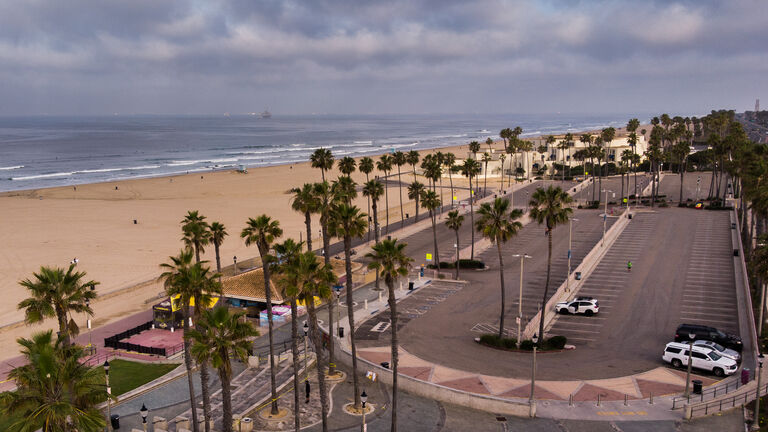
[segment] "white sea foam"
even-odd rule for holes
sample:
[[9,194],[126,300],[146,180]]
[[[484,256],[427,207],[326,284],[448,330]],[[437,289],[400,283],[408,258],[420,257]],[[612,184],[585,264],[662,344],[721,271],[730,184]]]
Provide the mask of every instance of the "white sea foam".
[[11,178],[12,181],[17,181],[30,180],[48,178],[61,177],[65,177],[70,176],[74,174],[74,172],[60,172],[58,173],[54,173],[35,175],[30,176],[14,177]]
[[18,165],[16,166],[0,167],[0,171],[12,170],[24,168],[26,166],[22,165]]

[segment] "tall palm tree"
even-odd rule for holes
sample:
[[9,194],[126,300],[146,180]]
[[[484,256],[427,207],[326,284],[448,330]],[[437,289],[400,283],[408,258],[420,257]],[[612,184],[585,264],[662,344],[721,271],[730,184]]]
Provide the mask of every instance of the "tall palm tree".
[[483,171],[484,173],[484,195],[487,194],[487,175],[488,163],[492,160],[492,156],[487,152],[486,151],[483,155],[482,160],[484,167]]
[[527,179],[530,179],[530,172],[528,160],[530,151],[533,151],[533,146],[532,142],[525,140],[520,140],[520,150],[523,154],[524,158],[524,165],[527,175]]
[[[624,199],[624,189],[625,191],[624,182],[624,174],[627,173],[627,185],[626,189],[627,191],[627,195],[629,195],[629,174],[628,170],[632,159],[633,151],[629,149],[625,149],[621,154],[621,160],[620,158],[622,169],[621,168],[622,184],[622,204]],[[627,203],[630,201],[627,197]]]
[[506,159],[506,155],[505,153],[501,153],[500,155],[499,153],[500,169],[500,188],[504,188],[504,163]]
[[380,156],[380,159],[377,163],[377,169],[383,172],[385,176],[385,182],[384,180],[385,190],[385,206],[386,216],[385,214],[386,222],[385,231],[388,235],[389,231],[389,218],[388,195],[388,186],[385,185],[388,180],[387,176],[388,177],[393,165],[392,156],[385,154]]
[[477,141],[471,141],[468,146],[470,151],[474,155],[474,159],[477,160],[477,154],[480,150],[481,146],[479,142]]
[[366,255],[371,261],[367,267],[381,272],[389,292],[388,303],[390,311],[391,346],[392,386],[392,397],[391,432],[397,432],[398,358],[397,316],[394,286],[397,278],[403,276],[407,276],[412,259],[406,255],[404,251],[406,243],[397,243],[397,239],[379,241],[373,248],[373,252]]
[[314,184],[306,183],[300,188],[294,188],[290,190],[294,195],[293,196],[291,204],[293,210],[300,212],[304,215],[306,232],[306,243],[308,252],[312,250],[311,214],[317,212],[319,204],[316,196],[314,192]]
[[[473,159],[470,158],[466,159],[461,167],[461,173],[469,179],[470,197],[469,196],[470,208],[470,217],[472,226],[474,226],[474,212],[473,207],[474,199],[474,195],[472,187],[472,179],[479,173],[480,167],[478,162]],[[470,259],[474,261],[474,245],[475,241],[474,230],[472,230],[471,237],[471,255]]]
[[[328,182],[315,183],[315,195],[319,205],[317,210],[320,215],[320,221],[323,245],[323,252],[324,264],[330,268],[330,246],[331,236],[328,229],[329,225],[331,207],[341,194],[342,199],[351,192],[349,187],[342,187],[338,186],[335,188],[329,185]],[[333,338],[330,338],[327,343],[329,358],[329,375],[336,375],[334,358],[335,344]],[[329,329],[333,329],[335,320],[334,303],[330,301],[327,306]],[[354,186],[350,188],[354,191]]]
[[636,202],[637,204],[637,168],[634,162],[634,158],[635,157],[631,156],[636,154],[636,146],[638,142],[638,137],[635,131],[638,127],[632,121],[640,123],[636,119],[632,119],[628,124],[627,129],[629,132],[627,139],[631,151],[630,160],[633,164],[634,176],[634,191]]
[[31,339],[20,338],[16,340],[22,348],[21,352],[26,361],[22,365],[11,370],[8,375],[9,379],[14,381],[17,387],[15,391],[8,391],[0,394],[0,412],[8,419],[13,419],[8,425],[8,430],[15,432],[39,431],[48,432],[93,432],[102,431],[105,426],[105,419],[96,406],[108,397],[101,368],[90,368],[82,362],[85,355],[83,348],[78,346],[70,346],[62,339],[54,340],[51,330],[34,334]]
[[421,206],[428,210],[432,224],[433,235],[434,257],[436,268],[440,270],[440,255],[439,257],[436,229],[436,209],[441,205],[436,192],[427,190],[422,193],[421,200]]
[[351,204],[352,200],[357,197],[356,182],[349,176],[342,176],[332,182],[332,186],[331,190],[333,195],[333,199]]
[[211,241],[214,245],[215,251],[216,264],[217,272],[220,273],[221,271],[220,248],[223,243],[224,239],[228,234],[225,227],[222,223],[218,222],[212,222],[209,228],[211,235]]
[[[458,210],[448,212],[445,223],[448,228],[455,231],[456,239],[456,244],[457,250],[460,246],[459,237],[459,231],[464,220],[464,216],[459,214]],[[455,265],[455,279],[458,280],[459,276],[460,258],[457,252],[456,260]]]
[[405,154],[401,151],[397,151],[392,154],[392,160],[393,164],[397,167],[398,177],[398,184],[400,205],[401,215],[401,228],[405,227],[404,226],[404,218],[403,201],[402,190],[401,171],[401,167],[407,163],[407,158]]
[[413,172],[414,181],[416,181],[416,168],[415,168],[418,163],[420,159],[420,155],[418,151],[414,150],[412,150],[407,153],[406,160],[408,164],[412,166],[412,174]]
[[433,172],[434,177],[433,181],[439,181],[440,185],[439,187],[440,189],[439,198],[440,206],[439,208],[441,213],[444,203],[443,195],[444,190],[442,186],[442,179],[444,159],[444,154],[439,151],[434,154],[434,160],[435,162]]
[[360,409],[360,396],[357,369],[357,364],[355,334],[355,327],[353,303],[353,278],[351,261],[352,241],[353,237],[362,238],[367,229],[367,215],[361,212],[359,208],[346,204],[341,204],[334,207],[331,216],[330,231],[333,236],[343,239],[345,256],[346,288],[346,297],[349,325],[349,333],[351,345],[352,357],[352,369],[355,409]]
[[[609,148],[612,141],[614,140],[616,131],[614,127],[610,127],[602,129],[600,137],[602,140],[604,147],[605,145],[604,153],[607,152],[607,148]],[[602,177],[602,165],[601,167],[601,179]],[[604,158],[607,156],[603,156]],[[602,192],[602,187],[601,190]]]
[[574,146],[574,138],[573,134],[569,132],[565,134],[565,141],[568,146],[568,161],[567,165],[568,173],[569,177],[571,177],[571,165],[570,161],[571,157],[571,150]]
[[74,319],[68,321],[68,317],[75,313],[81,313],[94,314],[89,304],[97,297],[96,292],[90,288],[99,284],[94,281],[83,281],[87,273],[75,271],[75,264],[71,264],[66,272],[61,268],[52,268],[43,266],[38,273],[33,273],[33,279],[25,279],[18,284],[28,289],[31,297],[24,299],[17,305],[17,309],[25,311],[25,323],[32,324],[40,322],[47,318],[56,317],[59,328],[59,335],[67,347],[72,344],[71,338],[79,333],[79,329]]
[[443,163],[447,170],[449,175],[450,188],[451,192],[451,207],[453,207],[455,203],[454,202],[454,189],[452,181],[452,172],[455,165],[456,158],[453,153],[448,152],[443,155]]
[[328,395],[326,384],[325,368],[328,363],[325,356],[322,337],[318,326],[317,313],[315,306],[315,298],[329,299],[331,295],[331,286],[336,280],[331,267],[319,262],[316,255],[311,252],[297,254],[295,258],[286,262],[281,271],[282,275],[289,281],[287,293],[290,297],[295,297],[305,304],[309,318],[309,334],[317,359],[317,373],[320,395],[322,418],[322,432],[327,432],[328,428],[327,420],[329,408]]
[[344,175],[348,177],[354,172],[357,164],[354,158],[347,156],[345,156],[338,161],[337,165],[340,172]]
[[205,221],[206,217],[202,215],[197,211],[188,211],[188,213],[181,222],[183,235],[182,240],[188,247],[193,248],[195,254],[196,262],[201,262],[200,254],[205,252],[205,246],[211,242],[211,234],[208,223]]
[[[548,135],[545,141],[545,142],[547,149],[546,154],[547,152],[547,160],[549,160],[551,152],[553,146],[556,142],[556,138],[552,135]],[[555,172],[553,170],[553,176],[552,178],[554,179]]]
[[[374,239],[377,244],[380,238],[380,229],[379,229],[377,205],[379,199],[384,193],[384,186],[376,179],[366,182],[363,188],[363,194],[368,197],[369,197],[372,203],[373,217],[373,223]],[[375,290],[380,290],[379,278],[379,274],[377,271],[375,282]]]
[[499,338],[503,338],[504,326],[505,296],[504,269],[502,250],[502,244],[506,242],[518,233],[522,226],[518,220],[522,215],[522,211],[518,209],[510,209],[510,203],[508,199],[504,198],[496,198],[493,203],[483,203],[478,210],[480,217],[475,226],[478,231],[482,233],[483,237],[487,238],[497,246],[499,262],[501,301],[499,332]]
[[544,331],[544,316],[546,312],[546,305],[550,280],[551,268],[552,244],[552,233],[555,227],[568,222],[569,218],[573,211],[568,205],[572,202],[572,198],[559,187],[549,186],[547,189],[539,188],[533,193],[529,204],[530,208],[529,213],[530,217],[540,225],[545,223],[548,240],[547,273],[544,292],[541,304],[541,314],[539,326],[539,334],[543,339]]
[[561,175],[561,181],[564,181],[565,174],[567,162],[566,161],[566,150],[569,149],[569,145],[566,139],[564,138],[557,144],[557,149],[561,150],[562,154],[563,165]]
[[[365,174],[366,178],[366,184],[369,180],[369,174],[374,170],[374,161],[369,157],[363,157],[359,162],[358,167],[359,171]],[[366,197],[367,199],[367,212],[369,216],[369,223],[368,236],[367,240],[370,241],[371,233],[371,228],[372,224],[370,224],[371,204],[370,197]],[[418,152],[415,151],[417,159],[418,159]],[[415,176],[415,168],[414,170],[414,178]],[[410,157],[410,152],[407,156]]]
[[411,185],[408,186],[408,191],[407,191],[409,199],[414,200],[415,204],[415,222],[418,222],[419,209],[420,207],[419,202],[422,194],[426,187],[421,183],[415,180]]
[[185,339],[192,340],[191,354],[199,364],[210,363],[218,370],[221,386],[223,409],[223,432],[233,432],[231,387],[232,369],[230,357],[234,357],[243,362],[247,360],[253,337],[258,336],[258,332],[253,328],[250,322],[241,319],[245,316],[245,312],[237,312],[231,315],[227,307],[218,307],[212,310],[205,310],[196,328],[185,335]]
[[276,415],[279,413],[276,380],[276,372],[273,339],[273,319],[271,295],[270,274],[270,259],[269,252],[275,240],[283,235],[283,231],[280,227],[279,221],[273,220],[264,213],[256,218],[249,218],[246,223],[246,227],[241,231],[241,238],[245,239],[246,247],[255,243],[261,256],[264,279],[265,298],[267,304],[268,332],[270,355],[270,380],[272,395],[271,414]]
[[334,160],[331,150],[322,148],[321,148],[314,151],[310,157],[311,166],[314,168],[318,168],[321,170],[321,174],[322,182],[325,182],[325,172],[332,169]]

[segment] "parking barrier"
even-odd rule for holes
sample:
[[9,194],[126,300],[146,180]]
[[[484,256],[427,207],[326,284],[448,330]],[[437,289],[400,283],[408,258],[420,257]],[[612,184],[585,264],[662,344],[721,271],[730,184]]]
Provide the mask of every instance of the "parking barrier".
[[601,404],[601,396],[598,392],[597,399],[597,405],[595,405],[599,407]]
[[651,391],[649,398],[649,404],[652,405],[653,405],[654,401],[653,403],[653,394]]
[[569,397],[569,406],[573,406],[573,394],[570,394]]
[[626,393],[624,396],[624,406],[628,406],[628,396]]

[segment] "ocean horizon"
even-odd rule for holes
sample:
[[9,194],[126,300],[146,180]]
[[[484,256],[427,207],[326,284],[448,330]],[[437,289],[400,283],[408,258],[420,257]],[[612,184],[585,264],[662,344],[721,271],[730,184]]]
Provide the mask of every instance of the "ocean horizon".
[[397,151],[419,150],[466,144],[474,140],[498,139],[500,129],[521,126],[524,137],[593,130],[610,126],[620,127],[637,114],[586,115],[564,114],[498,115],[451,115],[276,115],[268,119],[250,115],[153,115],[0,117],[0,192],[63,186],[237,168],[243,166],[248,168],[304,162],[317,148],[329,148],[336,157],[350,156],[355,157]]

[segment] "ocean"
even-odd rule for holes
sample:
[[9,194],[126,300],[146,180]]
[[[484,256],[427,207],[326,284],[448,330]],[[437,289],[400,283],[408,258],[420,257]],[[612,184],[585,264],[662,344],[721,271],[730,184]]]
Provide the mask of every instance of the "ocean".
[[354,156],[465,144],[473,140],[484,141],[489,137],[496,139],[502,128],[523,127],[523,137],[624,126],[631,115],[423,115],[356,116],[352,115],[282,116],[278,114],[267,120],[251,115],[214,116],[148,116],[58,117],[0,117],[0,191],[31,189],[234,168],[242,166],[253,167],[302,162],[317,148],[330,148],[335,157]]

